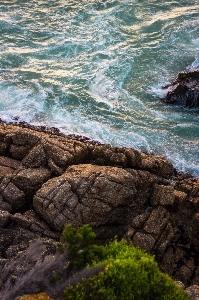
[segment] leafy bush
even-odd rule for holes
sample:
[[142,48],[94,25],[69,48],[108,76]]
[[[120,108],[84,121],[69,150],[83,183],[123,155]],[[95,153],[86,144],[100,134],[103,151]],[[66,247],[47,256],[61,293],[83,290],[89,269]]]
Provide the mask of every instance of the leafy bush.
[[84,267],[88,264],[90,264],[94,261],[98,261],[103,258],[104,248],[103,246],[98,246],[93,243],[96,236],[91,227],[87,224],[77,229],[70,224],[68,224],[65,228],[62,233],[62,242],[57,243],[57,247],[61,253],[65,252],[69,259],[71,263],[71,265],[79,269]]
[[[95,268],[98,266],[104,266],[104,268],[96,275],[89,278],[83,278],[80,282],[73,286],[69,286],[64,290],[64,295],[67,300],[117,300],[174,300],[188,300],[189,298],[185,291],[178,287],[174,282],[167,274],[163,274],[159,269],[157,264],[152,256],[136,248],[131,244],[123,240],[119,242],[115,240],[109,244],[103,247],[94,245],[90,245],[90,242],[93,241],[94,235],[91,235],[91,228],[86,224],[84,228],[75,230],[69,224],[65,231],[64,236],[67,243],[62,247],[67,249],[73,258],[75,253],[74,261],[81,265],[92,261],[92,266],[89,268]],[[89,234],[85,241],[82,240],[85,235]],[[70,233],[65,232],[69,229]]]

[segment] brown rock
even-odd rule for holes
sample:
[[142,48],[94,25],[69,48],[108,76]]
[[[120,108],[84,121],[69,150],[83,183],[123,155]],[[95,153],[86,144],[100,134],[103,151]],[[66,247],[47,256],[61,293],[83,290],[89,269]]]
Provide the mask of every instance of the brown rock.
[[0,156],[0,166],[2,166],[10,168],[13,170],[19,169],[22,165],[20,161],[6,157],[2,156]]
[[110,163],[111,165],[120,166],[126,166],[127,164],[127,157],[122,153],[115,153],[111,155],[110,159]]
[[176,203],[174,203],[177,208],[182,208],[185,203],[185,202],[187,198],[187,194],[181,191],[175,190],[174,191],[175,200],[174,202]]
[[49,180],[36,194],[33,201],[34,208],[47,222],[51,226],[57,230],[62,230],[66,224],[71,223],[77,226],[87,223],[95,227],[101,225],[115,223],[121,224],[126,223],[126,214],[127,208],[133,201],[136,195],[136,191],[132,175],[122,169],[114,167],[103,167],[95,165],[76,165],[68,168],[62,176]]
[[17,173],[15,177],[13,178],[13,182],[16,186],[22,190],[27,193],[30,192],[38,190],[44,182],[46,182],[50,177],[51,173],[47,168],[43,168],[42,167],[38,168],[33,168],[23,169]]
[[141,160],[141,153],[135,149],[131,148],[124,148],[124,154],[126,155],[128,162],[128,166],[133,167],[137,166],[137,165]]
[[166,249],[174,240],[175,235],[177,230],[171,225],[171,222],[168,222],[168,223],[160,233],[158,238],[156,240],[156,244],[154,248],[154,253],[159,256],[162,257],[163,254]]
[[13,144],[21,146],[29,146],[31,147],[35,145],[40,139],[39,135],[35,133],[30,130],[24,129],[23,130],[19,129],[14,135],[13,133],[12,140]]
[[143,213],[137,216],[133,219],[132,224],[131,224],[133,228],[137,229],[141,229],[145,222],[146,222],[150,215],[150,212],[146,212],[144,213]]
[[129,228],[126,233],[124,237],[125,239],[130,240],[128,239],[132,240],[133,237],[136,232],[137,231],[133,228]]
[[52,173],[58,176],[62,175],[64,173],[64,169],[57,166],[54,161],[50,158],[48,160],[48,166]]
[[190,299],[195,300],[199,300],[199,286],[197,285],[194,285],[190,286],[190,287],[186,289],[186,291],[188,294],[190,298]]
[[10,213],[12,211],[12,207],[6,202],[4,201],[2,196],[0,194],[0,210],[6,211]]
[[174,170],[173,165],[169,162],[161,158],[153,156],[154,155],[149,155],[142,153],[141,156],[141,160],[138,166],[141,169],[148,170],[151,172],[164,177],[168,177],[168,176],[173,174]]
[[6,155],[6,154],[8,151],[8,144],[4,143],[5,142],[0,142],[0,155]]
[[110,165],[110,158],[113,154],[114,153],[112,147],[109,145],[96,145],[92,151],[91,154],[91,161],[96,164],[101,165]]
[[54,144],[49,143],[45,143],[44,145],[44,149],[48,159],[52,159],[57,166],[62,167],[66,167],[71,164],[73,164],[74,158],[74,157],[73,153],[69,153],[71,152],[67,150],[69,149],[63,149],[60,147]]
[[199,234],[199,212],[195,214],[193,215],[195,216],[193,216],[191,221],[189,227],[186,228],[186,232],[190,240],[190,242],[194,244],[198,252],[199,250],[199,238],[198,240]]
[[28,152],[30,148],[30,146],[22,146],[11,144],[9,149],[10,151],[10,153],[13,159],[21,160],[25,157]]
[[157,207],[159,208],[153,210],[150,215],[148,219],[144,225],[144,228],[143,228],[145,232],[150,234],[153,235],[158,236],[160,233],[166,226],[169,220],[169,215],[165,209],[161,207]]
[[154,246],[155,242],[155,240],[151,235],[140,232],[138,232],[134,235],[133,240],[134,247],[135,246],[141,248],[142,250],[146,250],[147,252],[151,252]]
[[25,206],[26,205],[25,196],[24,192],[19,189],[11,182],[9,182],[7,186],[2,190],[1,189],[1,194],[6,202],[11,205],[12,209],[15,211],[21,209],[23,209]]
[[154,187],[153,196],[151,200],[151,204],[155,206],[157,205],[161,205],[165,206],[169,205],[173,205],[174,203],[175,198],[174,189],[172,186],[157,185]]
[[177,273],[177,278],[181,281],[182,281],[186,286],[188,282],[189,282],[193,272],[192,271],[190,268],[185,265],[183,265],[183,267],[182,265]]
[[25,157],[23,156],[24,157],[22,163],[28,168],[32,168],[36,167],[45,166],[47,162],[46,157],[46,155],[43,146],[41,144],[33,147]]
[[6,227],[9,223],[11,218],[11,214],[9,212],[0,210],[0,228]]
[[48,225],[47,226],[46,222],[39,218],[39,217],[34,211],[30,210],[28,211],[27,211],[23,214],[19,213],[15,213],[12,217],[11,215],[11,220],[22,227],[30,230],[36,233],[40,233],[43,236],[49,237],[51,238],[58,239],[58,235],[52,231]]
[[[178,272],[180,265],[181,267],[183,263],[184,264],[186,254],[186,250],[181,248],[180,246],[174,248],[171,244],[171,246],[168,246],[168,247],[158,262],[159,262],[159,265],[162,271],[167,273],[171,275],[171,276],[176,273],[177,270]],[[179,281],[179,278],[178,279]]]

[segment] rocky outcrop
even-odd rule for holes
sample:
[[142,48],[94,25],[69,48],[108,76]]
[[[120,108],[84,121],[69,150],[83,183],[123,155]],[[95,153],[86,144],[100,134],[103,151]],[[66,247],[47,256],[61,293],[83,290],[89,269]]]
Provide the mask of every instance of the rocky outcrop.
[[[43,241],[43,259],[49,255],[54,255],[56,250],[55,243],[59,239],[60,233],[67,224],[71,223],[75,226],[80,226],[87,223],[92,226],[97,235],[98,243],[103,243],[115,237],[130,239],[135,245],[155,255],[161,269],[169,274],[176,280],[183,282],[186,287],[199,284],[199,265],[198,258],[199,244],[198,240],[199,230],[199,179],[193,178],[177,173],[169,162],[161,158],[129,148],[118,148],[100,144],[82,137],[70,136],[65,136],[57,131],[39,127],[31,128],[26,124],[18,125],[0,123],[0,266],[1,276],[0,287],[4,293],[8,284],[19,284],[19,279],[26,272],[32,273],[32,269],[37,268],[35,259],[28,263],[27,253],[32,241]],[[17,261],[23,261],[22,267],[17,266]],[[40,291],[38,286],[35,292]]]
[[177,79],[171,84],[163,88],[164,93],[166,93],[166,97],[162,101],[169,104],[174,104],[179,105],[190,108],[195,108],[199,107],[199,70],[193,70],[195,71],[183,72],[179,73]]
[[136,190],[134,181],[132,175],[122,168],[102,166],[88,164],[72,165],[66,170],[64,174],[56,178],[49,180],[36,194],[33,200],[33,206],[36,211],[50,226],[59,231],[63,230],[66,224],[71,223],[76,227],[82,226],[82,225],[87,223],[94,227],[101,226],[107,224],[111,224],[120,226],[121,224],[125,225],[128,209],[133,205],[136,198]]

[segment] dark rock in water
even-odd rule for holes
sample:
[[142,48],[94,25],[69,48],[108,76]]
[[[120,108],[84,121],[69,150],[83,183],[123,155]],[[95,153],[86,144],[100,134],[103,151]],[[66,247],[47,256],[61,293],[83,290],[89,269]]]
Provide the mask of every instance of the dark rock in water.
[[179,73],[177,79],[171,84],[163,88],[166,94],[166,96],[163,100],[163,102],[170,104],[175,104],[190,108],[195,108],[199,107],[199,70],[193,70],[195,71],[183,72]]

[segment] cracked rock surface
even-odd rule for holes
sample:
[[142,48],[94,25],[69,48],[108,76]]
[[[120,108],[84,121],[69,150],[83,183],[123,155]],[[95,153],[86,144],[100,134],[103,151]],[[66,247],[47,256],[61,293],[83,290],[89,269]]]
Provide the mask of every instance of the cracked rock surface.
[[[45,250],[42,257],[55,254],[55,244],[65,226],[70,223],[78,227],[84,224],[90,224],[96,233],[98,243],[104,243],[115,237],[129,239],[137,246],[155,255],[161,269],[169,274],[177,281],[182,282],[192,296],[197,293],[196,287],[199,283],[199,262],[198,258],[199,244],[199,179],[192,178],[184,174],[179,174],[167,160],[148,154],[139,152],[132,148],[119,148],[101,144],[79,136],[65,136],[54,128],[36,127],[25,124],[6,124],[0,123],[0,270],[1,274],[0,283],[0,289],[4,290],[12,272],[12,282],[13,286],[23,271],[30,272],[34,267],[35,261],[25,266],[27,252],[32,241],[42,240],[48,247],[49,251]],[[18,255],[24,257],[23,268],[17,267]]]

